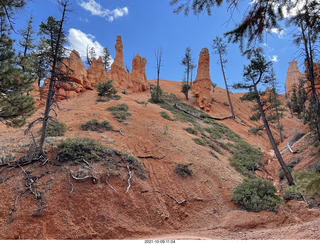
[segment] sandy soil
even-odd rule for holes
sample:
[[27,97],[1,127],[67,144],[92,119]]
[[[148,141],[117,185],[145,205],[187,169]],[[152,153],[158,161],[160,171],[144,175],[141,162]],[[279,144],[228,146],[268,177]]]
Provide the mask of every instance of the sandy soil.
[[[68,173],[80,171],[80,165],[55,165],[52,158],[47,164],[41,166],[41,162],[27,166],[23,169],[38,177],[37,185],[43,196],[42,202],[33,198],[32,194],[25,194],[25,175],[21,168],[0,171],[0,239],[173,239],[319,239],[319,221],[320,209],[308,209],[304,202],[290,201],[279,209],[278,213],[263,212],[251,213],[240,210],[229,200],[233,190],[243,177],[228,164],[230,155],[227,151],[217,159],[211,156],[209,150],[192,142],[194,136],[183,130],[190,124],[163,119],[159,113],[165,110],[154,104],[149,103],[145,106],[135,101],[147,101],[150,96],[150,92],[123,95],[121,101],[111,101],[107,103],[96,103],[97,93],[89,90],[76,98],[60,102],[57,110],[58,120],[67,124],[67,132],[64,137],[50,138],[47,146],[49,155],[54,155],[57,143],[65,138],[72,137],[87,137],[97,140],[106,145],[141,157],[150,156],[155,158],[140,158],[148,174],[145,180],[133,176],[131,190],[126,194],[128,173],[124,167],[115,176],[108,178],[108,182],[118,191],[116,192],[105,183],[107,170],[103,163],[93,165],[99,181],[95,184],[90,180],[83,182],[73,182],[73,191]],[[249,127],[258,124],[247,119],[251,104],[238,101],[241,94],[231,94],[238,121],[226,120],[222,122],[250,143],[261,148],[265,155],[265,170],[259,172],[259,176],[272,180],[278,186],[278,173],[279,167],[271,152],[271,148],[265,135],[257,136],[248,133]],[[2,155],[12,153],[17,157],[33,143],[29,135],[24,135],[24,129],[12,129],[0,124],[0,146]],[[279,147],[287,161],[293,160],[293,156],[286,149],[286,142],[298,131],[306,130],[299,120],[287,114],[282,121],[286,140]],[[110,121],[115,129],[121,129],[124,135],[109,131],[101,133],[81,130],[81,125],[93,118]],[[215,91],[215,101],[211,115],[217,117],[230,116],[229,108],[223,104],[227,99],[225,90],[217,87]],[[132,116],[124,123],[117,122],[106,108],[119,103],[127,103]],[[177,163],[192,163],[193,176],[188,178],[180,178],[173,172]],[[180,91],[180,82],[161,80],[161,86],[165,91],[174,93],[186,103],[184,96]],[[299,154],[302,159],[299,165],[301,170],[314,159],[306,149]],[[33,130],[34,136],[38,138],[40,125],[36,125]],[[40,108],[29,122],[38,117],[44,108]],[[196,106],[195,98],[191,97],[189,104]],[[293,146],[301,148],[303,139]],[[178,204],[174,199],[178,201],[189,199],[183,204]],[[280,136],[275,132],[277,142]]]

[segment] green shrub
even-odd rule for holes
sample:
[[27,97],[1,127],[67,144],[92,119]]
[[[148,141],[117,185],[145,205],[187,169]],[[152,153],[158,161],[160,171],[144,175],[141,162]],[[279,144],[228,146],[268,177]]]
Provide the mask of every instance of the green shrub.
[[189,168],[190,164],[177,164],[175,169],[175,173],[182,177],[191,176],[192,176],[192,172],[193,173],[191,169]]
[[82,130],[101,131],[104,130],[112,130],[112,127],[109,122],[105,120],[101,122],[100,123],[97,119],[93,119],[88,121],[87,120],[86,124],[82,125]]
[[118,122],[122,122],[126,120],[128,116],[131,116],[132,114],[128,112],[122,111],[112,111],[112,113],[111,113]]
[[255,135],[260,135],[261,137],[262,133],[261,130],[265,129],[264,128],[264,125],[260,125],[260,126],[248,128],[250,129],[247,131]]
[[121,104],[119,104],[115,106],[108,107],[107,110],[112,111],[122,111],[127,112],[129,108],[127,104],[123,103]]
[[168,120],[173,121],[173,120],[169,115],[169,114],[164,111],[161,111],[160,113],[161,117],[162,117]]
[[112,106],[106,109],[112,112],[111,113],[117,121],[122,122],[126,120],[128,116],[131,116],[131,112],[130,114],[128,111],[129,108],[127,104],[123,103],[116,106]]
[[61,142],[61,143],[58,147],[60,150],[57,156],[58,156],[58,160],[61,162],[79,162],[83,160],[84,159],[88,161],[91,161],[96,162],[102,160],[105,156],[106,151],[107,153],[107,147],[106,147],[97,141],[91,139],[85,138],[68,138]]
[[223,105],[228,106],[230,106],[227,102],[223,102]]
[[181,92],[186,95],[187,93],[191,88],[191,86],[186,83],[188,82],[182,82],[181,88]]
[[312,164],[308,165],[308,171],[313,172],[320,173],[320,161],[318,161]]
[[64,136],[64,135],[66,131],[66,124],[62,122],[57,122],[51,121],[53,122],[49,122],[46,131],[46,136],[49,137],[53,137]]
[[96,102],[108,102],[112,99],[110,98],[108,98],[99,96],[98,97],[96,100]]
[[283,196],[284,200],[288,201],[291,200],[300,200],[302,199],[302,195],[301,192],[298,191],[295,187],[296,186],[292,186],[288,187],[285,191],[285,192]]
[[193,138],[193,141],[197,144],[203,146],[204,146],[208,145],[208,141],[203,138]]
[[296,184],[297,189],[298,189],[313,197],[318,196],[320,196],[320,173],[316,172],[312,172],[305,171],[301,172],[294,172],[293,174]]
[[139,104],[144,105],[146,107],[148,103],[149,102],[143,101],[134,100]]
[[138,159],[137,157],[130,153],[124,153],[120,151],[115,151],[115,152],[123,161],[128,163],[131,170],[135,170],[133,171],[142,179],[146,178],[145,177],[145,170],[142,164]]
[[[292,172],[293,168],[297,165],[299,161],[297,160],[296,160],[288,164],[287,165],[287,166],[290,172]],[[279,173],[278,175],[280,180],[283,180],[285,176],[285,174],[282,168],[279,169]]]
[[223,153],[215,144],[211,143],[209,143],[209,146],[215,151],[222,155],[223,155]]
[[199,134],[198,133],[197,130],[193,129],[192,127],[189,127],[184,129],[185,130],[189,133],[195,135]]
[[242,138],[237,134],[235,133],[226,126],[215,121],[214,119],[207,118],[203,120],[204,123],[212,125],[213,126],[204,128],[209,134],[210,132],[210,137],[213,139],[225,139],[223,138],[236,142],[240,140]]
[[162,87],[158,87],[156,86],[153,91],[151,95],[151,97],[149,101],[152,103],[162,103],[164,102],[163,97],[164,92],[163,91],[161,88]]
[[99,97],[100,96],[105,96],[110,97],[116,94],[117,92],[117,90],[113,88],[113,83],[112,85],[113,81],[111,80],[107,80],[107,81],[102,83],[98,82],[97,85],[97,89]]
[[236,187],[232,194],[231,201],[248,211],[257,212],[264,210],[269,211],[276,211],[278,207],[282,204],[281,198],[275,195],[276,189],[271,182],[258,178],[252,179],[246,179]]
[[262,164],[261,162],[262,154],[259,150],[253,147],[248,143],[244,141],[239,141],[233,145],[234,149],[235,149],[232,153],[232,157],[230,160],[230,164],[235,167],[236,170],[242,174],[247,177],[252,177],[254,176],[253,172],[258,166]]

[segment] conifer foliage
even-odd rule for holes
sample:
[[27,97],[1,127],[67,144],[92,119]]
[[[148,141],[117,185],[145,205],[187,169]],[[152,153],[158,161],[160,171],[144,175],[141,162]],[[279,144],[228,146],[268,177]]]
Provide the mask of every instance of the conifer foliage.
[[290,186],[294,184],[292,176],[287,166],[284,161],[276,144],[268,122],[267,116],[264,109],[265,101],[261,97],[265,94],[259,91],[259,86],[264,85],[272,84],[275,79],[274,74],[272,70],[272,62],[267,62],[263,54],[261,49],[254,49],[253,52],[253,57],[250,61],[250,64],[244,67],[244,81],[241,83],[237,83],[233,85],[233,88],[238,89],[244,89],[250,91],[244,95],[242,99],[243,100],[255,101],[257,105],[258,111],[258,116],[255,117],[258,119],[261,117],[270,142],[278,160],[283,170]]
[[0,6],[0,122],[7,124],[9,126],[18,127],[24,125],[27,117],[31,116],[35,110],[34,105],[34,101],[32,97],[27,94],[32,90],[32,88],[34,77],[28,73],[25,73],[18,65],[18,58],[13,47],[13,41],[10,37],[10,32],[12,29],[12,19],[13,15],[16,11],[24,6],[24,1],[1,1]]

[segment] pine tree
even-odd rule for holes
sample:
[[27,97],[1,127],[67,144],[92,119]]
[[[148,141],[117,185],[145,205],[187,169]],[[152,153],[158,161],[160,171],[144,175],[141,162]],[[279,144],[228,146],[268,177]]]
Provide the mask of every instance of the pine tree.
[[232,102],[231,99],[227,82],[225,74],[225,66],[227,62],[227,60],[222,57],[226,55],[227,55],[227,47],[226,45],[221,38],[217,37],[213,41],[213,45],[212,45],[214,52],[214,53],[219,55],[219,59],[224,80],[226,88],[227,94],[228,99],[232,116],[233,119],[235,119],[235,115]]
[[244,67],[244,82],[235,84],[232,86],[236,89],[245,89],[250,91],[244,95],[243,99],[253,101],[254,99],[259,109],[259,116],[262,120],[270,142],[277,158],[283,170],[288,181],[289,185],[293,185],[294,183],[291,173],[288,168],[284,161],[276,144],[268,122],[264,107],[263,101],[260,96],[265,94],[258,90],[258,85],[267,85],[275,81],[274,73],[272,71],[272,62],[267,62],[265,58],[262,53],[261,49],[254,49],[253,52],[253,57],[250,61],[249,65]]
[[42,34],[45,41],[49,46],[48,51],[52,61],[50,82],[49,85],[44,115],[42,119],[42,123],[40,143],[38,151],[38,155],[45,155],[44,148],[44,144],[46,136],[48,121],[50,118],[50,114],[54,100],[53,99],[55,93],[57,81],[62,81],[66,79],[65,74],[59,71],[59,65],[63,59],[64,49],[63,45],[66,41],[66,37],[64,33],[64,23],[66,19],[66,15],[69,10],[69,0],[59,0],[58,3],[62,11],[62,15],[60,20],[55,20],[55,18],[51,16],[47,18],[47,23],[40,23],[40,34]]
[[111,56],[109,51],[107,47],[106,46],[103,50],[102,59],[103,62],[106,70],[106,72],[108,72],[110,68],[111,64]]
[[38,85],[40,88],[40,84],[41,80],[49,76],[49,71],[51,64],[50,59],[51,61],[50,47],[46,40],[42,37],[35,45],[35,48],[30,55],[33,69],[35,74],[38,78]]
[[33,98],[27,95],[32,89],[34,77],[27,73],[24,73],[23,70],[18,67],[18,59],[13,48],[13,41],[10,37],[10,29],[8,26],[8,21],[11,26],[12,24],[11,19],[16,10],[24,6],[23,1],[20,3],[16,1],[5,1],[0,3],[0,122],[7,124],[9,126],[18,127],[24,125],[27,117],[31,116],[35,111]]
[[188,100],[188,95],[190,87],[189,83],[189,79],[191,68],[193,65],[193,63],[191,55],[191,50],[188,46],[185,51],[185,54],[181,62],[181,65],[185,66],[185,72],[187,76],[186,77],[186,83],[184,84],[182,84],[182,91],[185,95],[186,96],[186,100]]
[[90,66],[91,66],[93,58],[97,57],[96,56],[95,48],[94,47],[90,47],[89,44],[86,49],[86,63]]
[[24,72],[28,72],[32,73],[33,71],[33,66],[31,60],[31,51],[35,48],[34,39],[35,41],[34,35],[35,33],[32,26],[33,20],[33,16],[31,15],[27,23],[27,25],[26,29],[23,29],[19,30],[19,34],[22,36],[22,40],[19,41],[19,44],[23,51],[19,54],[20,64]]

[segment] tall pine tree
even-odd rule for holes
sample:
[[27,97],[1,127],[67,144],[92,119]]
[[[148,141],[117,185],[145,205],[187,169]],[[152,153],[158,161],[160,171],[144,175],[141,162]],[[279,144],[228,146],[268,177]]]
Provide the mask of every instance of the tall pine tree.
[[17,10],[24,6],[24,1],[1,1],[0,8],[0,122],[7,124],[9,126],[18,127],[24,125],[27,117],[31,116],[35,112],[34,103],[34,99],[30,96],[27,95],[32,89],[34,78],[29,73],[24,73],[18,64],[18,59],[14,49],[13,48],[13,41],[10,37],[10,31],[12,27],[12,16]]
[[276,144],[268,122],[267,116],[265,112],[263,99],[261,99],[261,95],[265,95],[259,90],[258,86],[272,84],[275,79],[274,75],[272,71],[272,62],[267,62],[263,54],[261,49],[254,49],[253,52],[253,57],[251,60],[249,65],[244,67],[244,82],[235,84],[232,86],[236,89],[244,89],[250,91],[244,95],[244,99],[247,100],[255,101],[259,110],[259,118],[261,117],[263,124],[268,136],[269,140],[277,158],[283,170],[288,181],[289,185],[294,185],[294,182],[291,173],[288,168],[284,161]]

